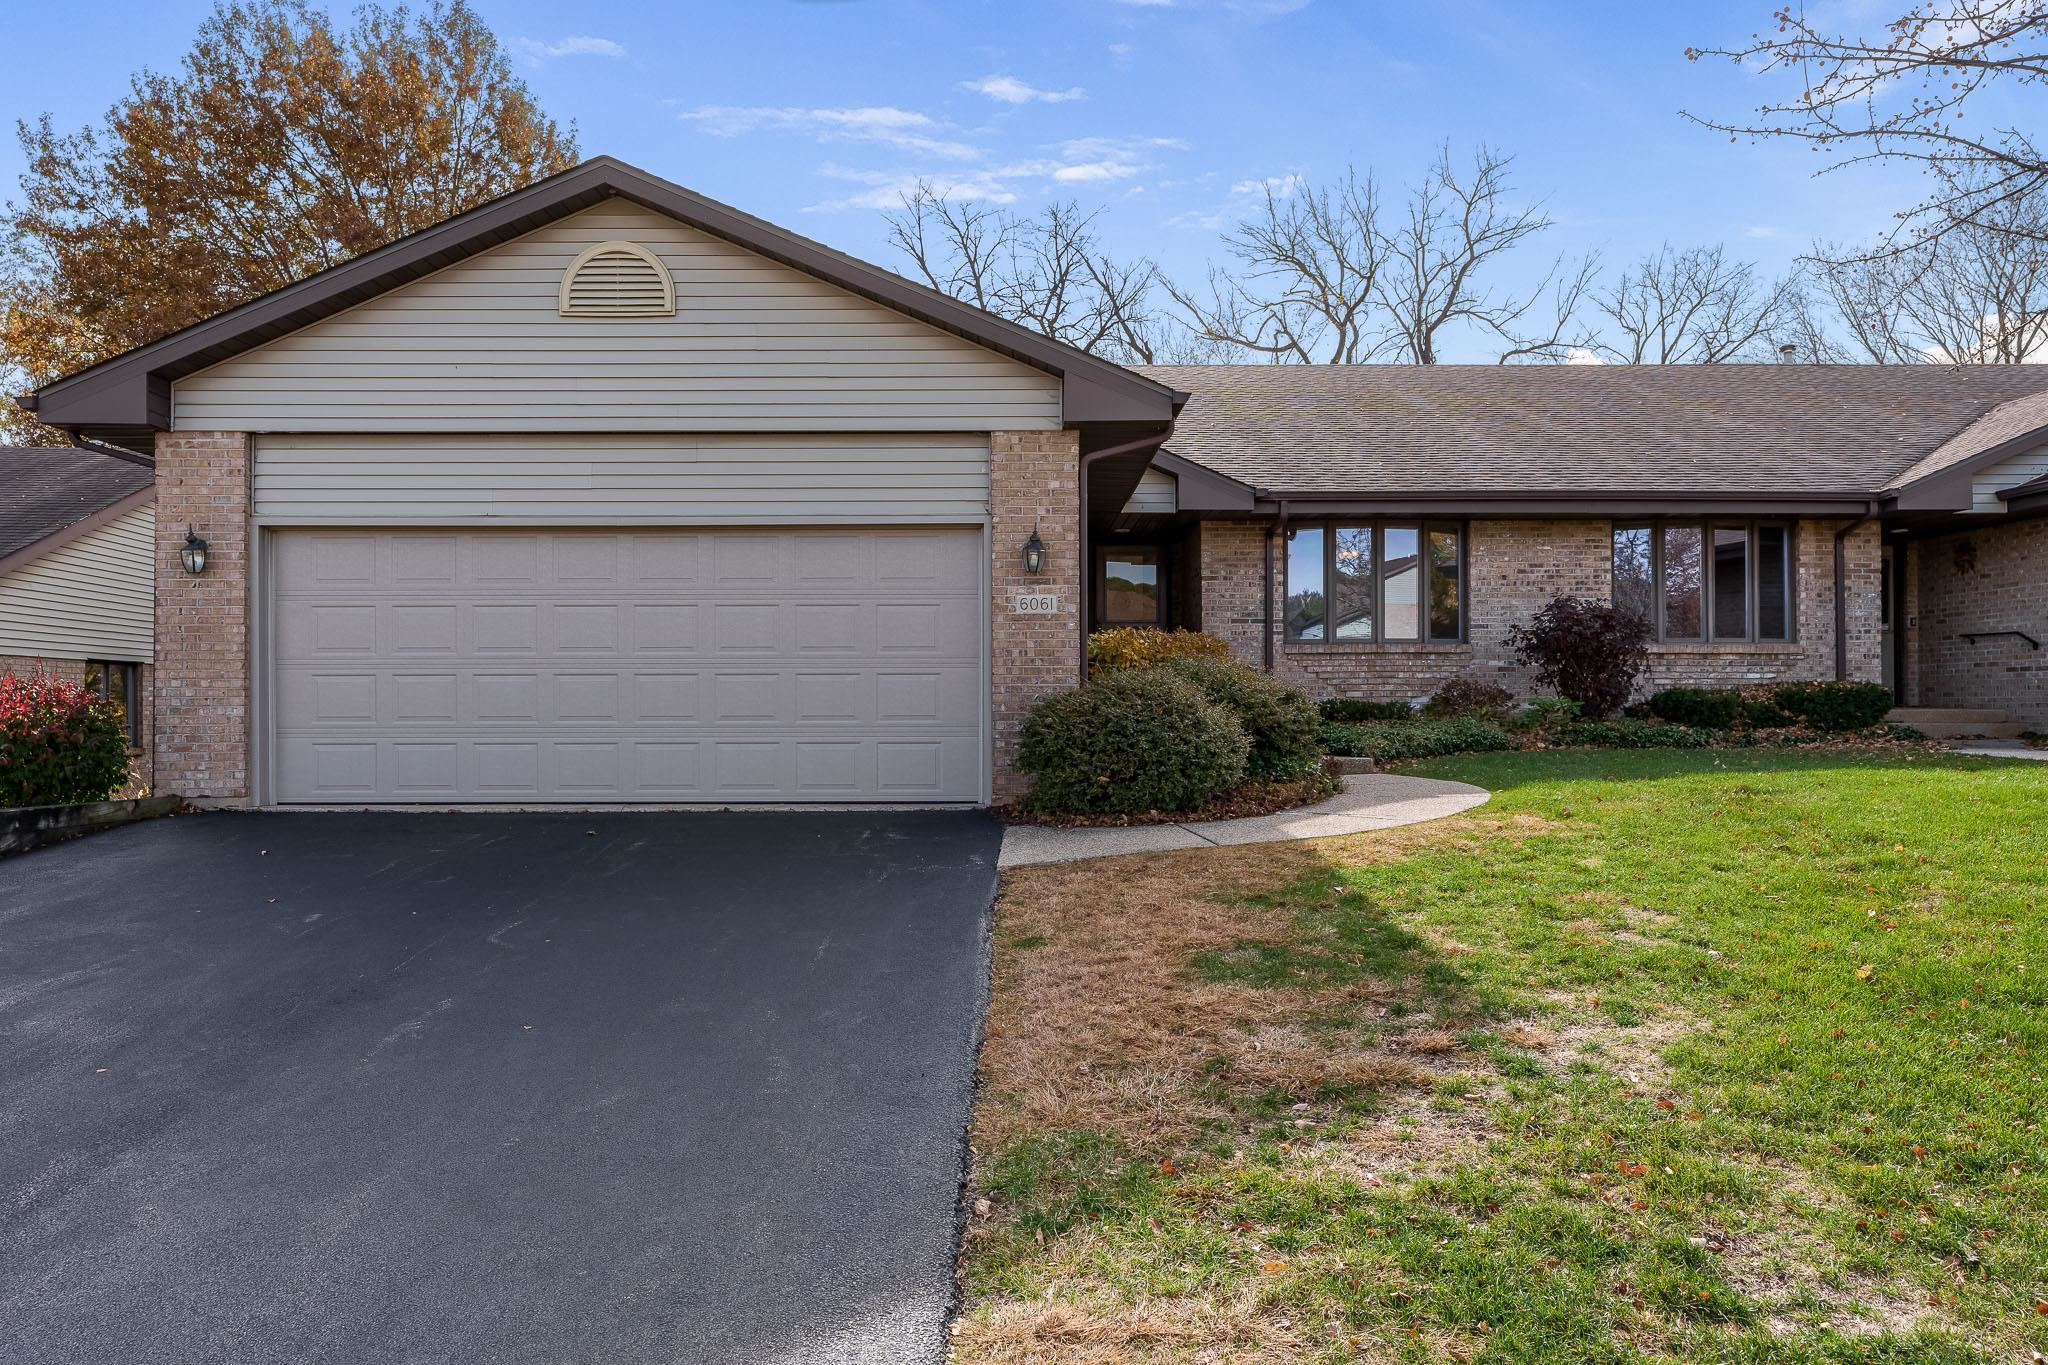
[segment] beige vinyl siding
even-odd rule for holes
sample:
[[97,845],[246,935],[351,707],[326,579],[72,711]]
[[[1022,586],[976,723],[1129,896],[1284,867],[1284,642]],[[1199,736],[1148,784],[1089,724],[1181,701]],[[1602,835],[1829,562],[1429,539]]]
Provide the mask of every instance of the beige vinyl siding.
[[1976,473],[1972,482],[1972,512],[1997,514],[2006,511],[2006,504],[1998,498],[1998,491],[2015,487],[2048,474],[2048,445],[2007,459]]
[[654,435],[360,436],[281,434],[257,437],[253,470],[255,515],[277,521],[348,520],[400,525],[501,518],[533,524],[830,524],[979,523],[988,515],[989,445],[987,437],[953,434],[845,435]]
[[1166,471],[1154,468],[1145,471],[1123,510],[1124,515],[1147,514],[1174,514],[1177,510],[1177,478]]
[[[570,217],[177,382],[173,423],[180,430],[445,432],[450,431],[969,431],[1058,429],[1063,419],[1059,379],[645,209],[614,200]],[[674,277],[675,316],[616,318],[561,315],[558,300],[563,273],[582,250],[607,240],[633,241],[654,252]]]
[[144,505],[0,576],[0,655],[141,662],[152,660],[154,597],[154,507]]

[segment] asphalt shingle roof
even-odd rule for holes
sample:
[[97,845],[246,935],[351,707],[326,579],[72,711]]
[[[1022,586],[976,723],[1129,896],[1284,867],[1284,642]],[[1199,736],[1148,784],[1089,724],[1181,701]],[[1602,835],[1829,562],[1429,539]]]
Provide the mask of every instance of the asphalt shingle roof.
[[1892,487],[2003,404],[2014,403],[2014,419],[2048,421],[2048,366],[1832,366],[1767,364],[1660,366],[1140,366],[1144,374],[1192,393],[1167,448],[1176,454],[1266,492],[1281,494],[1489,494],[1579,492],[1600,494],[1867,495]]
[[154,471],[145,466],[90,450],[62,447],[0,447],[0,558],[4,558],[151,485]]

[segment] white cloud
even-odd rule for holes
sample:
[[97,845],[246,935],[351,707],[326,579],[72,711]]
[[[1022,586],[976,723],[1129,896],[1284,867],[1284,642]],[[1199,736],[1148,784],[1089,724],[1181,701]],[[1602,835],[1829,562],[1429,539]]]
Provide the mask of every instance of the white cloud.
[[1780,230],[1777,226],[1763,225],[1745,227],[1742,232],[1743,237],[1751,239],[1768,239],[1775,238],[1780,235]]
[[1610,363],[1607,358],[1588,348],[1580,346],[1573,346],[1568,349],[1564,363],[1571,365],[1604,365]]
[[621,44],[609,39],[585,35],[571,35],[550,43],[524,37],[513,38],[511,45],[529,64],[538,65],[547,60],[570,56],[599,56],[611,58],[622,58],[627,55],[627,49]]
[[1270,195],[1277,199],[1290,199],[1304,184],[1303,178],[1299,173],[1282,176],[1240,181],[1231,186],[1232,195]]
[[947,160],[972,161],[983,155],[980,147],[932,135],[944,127],[927,115],[890,106],[835,108],[705,106],[681,113],[681,119],[694,123],[713,136],[732,137],[758,131],[786,131],[807,134],[821,141],[853,141],[874,143]]
[[1060,103],[1083,100],[1087,97],[1084,89],[1077,87],[1061,90],[1040,89],[1010,75],[990,75],[978,81],[962,82],[962,88],[980,93],[1003,103],[1021,105],[1035,102]]
[[1057,191],[1080,186],[1105,186],[1137,177],[1152,167],[1155,153],[1186,148],[1178,139],[1151,137],[1127,138],[1094,137],[1068,140],[1051,148],[1055,155],[1020,159],[984,167],[947,167],[940,170],[869,170],[832,165],[822,168],[821,175],[861,187],[851,193],[809,205],[811,211],[896,208],[902,196],[922,182],[950,198],[1005,204],[1016,202],[1027,188],[1047,188]]

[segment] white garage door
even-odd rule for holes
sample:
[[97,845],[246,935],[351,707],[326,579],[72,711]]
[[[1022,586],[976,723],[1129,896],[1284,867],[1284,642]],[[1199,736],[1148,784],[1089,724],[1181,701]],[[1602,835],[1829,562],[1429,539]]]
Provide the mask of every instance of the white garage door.
[[973,801],[982,798],[984,684],[982,536],[978,529],[776,529],[681,531],[275,531],[272,540],[270,714],[275,800],[304,803],[539,802]]

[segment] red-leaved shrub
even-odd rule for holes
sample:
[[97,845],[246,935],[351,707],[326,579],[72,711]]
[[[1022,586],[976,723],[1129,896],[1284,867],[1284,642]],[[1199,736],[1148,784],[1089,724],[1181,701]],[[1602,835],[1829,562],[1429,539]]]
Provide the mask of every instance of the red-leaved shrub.
[[104,800],[125,784],[128,773],[125,732],[119,706],[94,696],[84,686],[40,674],[0,678],[0,807],[76,804]]
[[1534,667],[1539,682],[1579,705],[1587,719],[1606,719],[1627,702],[1646,657],[1651,628],[1639,617],[1601,601],[1561,596],[1552,600],[1524,626],[1512,627],[1507,641],[1524,663]]

